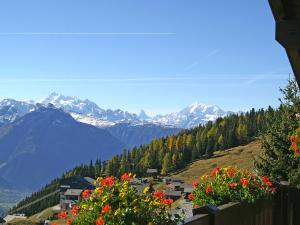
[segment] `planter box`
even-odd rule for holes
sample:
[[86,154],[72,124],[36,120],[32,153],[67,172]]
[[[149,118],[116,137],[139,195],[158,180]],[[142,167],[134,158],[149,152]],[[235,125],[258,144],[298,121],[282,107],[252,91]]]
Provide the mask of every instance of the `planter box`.
[[[277,225],[275,217],[276,215],[276,205],[275,201],[267,200],[260,200],[254,203],[229,203],[218,207],[208,206],[203,207],[193,210],[194,216],[198,215],[209,215],[209,225]],[[205,224],[202,220],[204,219],[199,218],[199,223],[194,221],[193,225],[200,225]]]

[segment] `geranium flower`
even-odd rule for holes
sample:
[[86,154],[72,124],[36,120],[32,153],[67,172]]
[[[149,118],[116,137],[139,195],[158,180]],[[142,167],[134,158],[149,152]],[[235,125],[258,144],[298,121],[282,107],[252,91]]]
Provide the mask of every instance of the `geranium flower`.
[[236,190],[237,183],[229,183],[229,187],[234,190],[235,188]]
[[213,190],[211,186],[209,184],[206,188],[206,194],[208,194],[212,192]]
[[266,185],[270,187],[274,185],[273,184],[271,181],[267,181],[266,184]]
[[269,177],[265,176],[261,177],[261,181],[262,179],[265,183],[270,181]]
[[96,221],[96,225],[103,225],[104,223],[104,219],[101,215]]
[[82,198],[85,199],[88,197],[91,192],[91,191],[87,189],[83,191],[82,194]]
[[240,181],[243,186],[248,186],[249,182],[247,179],[241,178]]
[[132,178],[128,173],[124,173],[121,177],[121,180],[127,180],[128,181],[132,179]]
[[164,194],[162,191],[155,191],[153,194],[153,196],[160,199],[164,198],[165,195]]
[[63,211],[59,213],[58,216],[59,218],[63,219],[67,219],[67,212],[65,211]]
[[230,167],[229,167],[226,172],[228,173],[226,174],[230,177],[233,177],[235,172],[234,168]]
[[162,199],[162,201],[163,203],[168,205],[170,208],[171,206],[173,202],[174,201],[170,198],[166,199]]
[[188,195],[188,199],[191,200],[193,200],[195,196],[193,195],[195,194],[191,193]]
[[115,177],[108,177],[104,179],[101,181],[101,184],[104,186],[111,186],[115,181],[116,180]]
[[261,185],[260,184],[259,182],[255,181],[252,183],[257,186]]
[[219,167],[216,167],[212,170],[211,175],[212,177],[216,176],[216,175],[220,170],[220,168]]
[[71,212],[72,212],[73,215],[77,215],[78,213],[78,206],[77,205],[73,205],[72,208]]
[[71,225],[73,221],[72,219],[67,219],[66,223],[67,221],[67,225]]
[[109,213],[111,210],[111,208],[109,204],[106,204],[102,209],[102,213]]
[[193,187],[196,187],[200,184],[196,181],[193,181],[192,184]]

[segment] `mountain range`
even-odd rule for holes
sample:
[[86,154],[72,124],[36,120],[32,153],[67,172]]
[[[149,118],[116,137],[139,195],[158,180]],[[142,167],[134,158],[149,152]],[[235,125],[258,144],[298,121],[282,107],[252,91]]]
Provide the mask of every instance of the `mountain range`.
[[0,102],[0,187],[12,187],[18,189],[35,190],[54,178],[59,176],[68,169],[92,159],[100,158],[104,160],[109,159],[114,155],[126,149],[145,144],[156,138],[176,134],[182,129],[196,126],[229,114],[218,107],[195,103],[176,113],[151,117],[142,110],[139,115],[120,110],[102,109],[94,102],[53,93],[40,102],[28,101],[17,101],[13,99],[6,99]]
[[166,115],[157,115],[153,117],[148,116],[143,109],[138,115],[134,113],[130,113],[119,109],[115,110],[109,109],[106,110],[101,108],[95,103],[89,100],[82,100],[76,97],[65,96],[57,93],[53,93],[44,99],[36,103],[32,101],[17,101],[13,99],[5,99],[0,102],[0,123],[7,123],[12,122],[16,119],[34,110],[39,105],[47,106],[48,105],[52,105],[63,110],[71,115],[76,120],[80,122],[103,128],[104,127],[110,127],[120,123],[128,123],[133,125],[154,124],[162,126],[182,128],[185,129],[191,128],[214,120],[219,117],[223,117],[234,112],[225,111],[214,105],[209,105],[196,102],[178,112],[171,113]]

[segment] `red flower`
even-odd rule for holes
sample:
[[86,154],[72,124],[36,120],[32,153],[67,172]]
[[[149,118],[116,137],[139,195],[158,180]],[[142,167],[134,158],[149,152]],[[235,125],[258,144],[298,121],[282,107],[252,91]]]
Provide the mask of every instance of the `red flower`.
[[235,170],[231,167],[230,166],[227,170],[227,174],[229,177],[233,177],[235,172]]
[[296,143],[294,142],[292,142],[291,146],[294,151],[298,150],[298,147]]
[[82,194],[82,198],[85,199],[88,197],[91,192],[91,191],[87,189],[83,191]]
[[194,205],[194,208],[199,208],[199,205]]
[[295,137],[294,136],[290,136],[290,141],[293,142],[295,141]]
[[67,225],[71,225],[73,221],[72,219],[69,219],[65,222],[67,222]]
[[108,177],[104,179],[101,181],[101,184],[104,186],[110,186],[114,183],[116,179],[113,177]]
[[155,191],[153,194],[153,196],[160,199],[164,198],[165,195],[164,194],[162,191]]
[[57,223],[53,223],[50,225],[57,225]]
[[192,184],[193,187],[196,187],[200,184],[196,181],[193,181]]
[[241,178],[240,181],[243,186],[247,186],[249,183],[249,181],[247,179]]
[[127,181],[131,180],[131,176],[127,173],[125,173],[121,176],[121,180],[127,180]]
[[162,201],[163,203],[168,205],[168,207],[172,207],[171,206],[173,202],[174,201],[170,198],[166,199],[162,199]]
[[274,187],[272,187],[271,190],[273,194],[276,193],[277,189]]
[[111,210],[111,208],[109,204],[106,204],[102,209],[102,213],[109,213]]
[[259,182],[255,181],[252,183],[257,186],[261,185],[260,184]]
[[262,179],[265,183],[270,181],[269,177],[265,176],[261,177],[261,181]]
[[266,184],[266,185],[270,187],[274,185],[273,184],[271,181],[267,181]]
[[209,184],[206,188],[206,194],[208,194],[212,192],[213,191],[211,186]]
[[295,141],[299,141],[299,136],[295,135],[294,139],[295,137]]
[[59,213],[58,216],[59,218],[63,219],[67,219],[67,212],[65,211],[63,211]]
[[193,195],[195,194],[191,193],[188,195],[188,199],[191,200],[193,200],[195,196]]
[[96,225],[103,225],[104,223],[104,219],[101,215],[96,221]]
[[216,175],[220,170],[220,168],[218,167],[216,167],[212,170],[211,175],[212,176],[216,176]]
[[229,187],[232,189],[236,189],[237,183],[229,183]]
[[73,215],[77,215],[78,213],[78,206],[77,205],[73,205],[72,208],[71,212],[72,212]]

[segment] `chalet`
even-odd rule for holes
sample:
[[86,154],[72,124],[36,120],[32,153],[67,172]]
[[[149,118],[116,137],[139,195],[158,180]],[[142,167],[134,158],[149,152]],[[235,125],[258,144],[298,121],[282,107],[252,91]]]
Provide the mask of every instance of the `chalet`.
[[147,171],[146,172],[148,176],[152,176],[153,178],[157,178],[158,172],[158,170],[156,169],[149,169],[151,168],[147,169]]
[[276,39],[285,49],[299,87],[300,87],[300,7],[299,0],[268,0],[271,7],[276,24]]
[[170,177],[163,177],[163,179],[162,179],[165,184],[170,184],[172,180],[172,178]]
[[183,191],[183,195],[185,199],[188,199],[188,195],[192,193],[194,191],[194,187],[190,186],[191,187],[185,186],[187,187],[184,187]]
[[87,189],[91,190],[95,189],[94,183],[94,179],[87,177],[75,176],[73,177],[67,178],[61,181],[60,186],[60,206],[61,210],[65,210],[69,208],[74,204],[80,201],[81,199],[81,194],[83,190]]
[[181,190],[182,184],[183,183],[178,182],[174,182],[172,181],[168,186],[168,188],[174,191],[183,191]]
[[175,177],[171,178],[173,182],[184,183],[181,179],[177,178],[173,178]]
[[171,191],[168,190],[164,191],[164,193],[166,198],[170,198],[174,200],[174,201],[180,198],[181,198],[182,194],[181,196],[181,191]]

